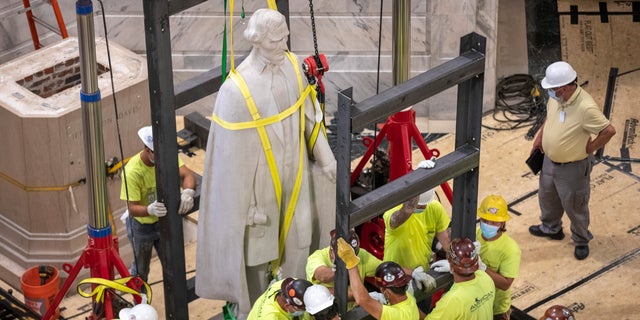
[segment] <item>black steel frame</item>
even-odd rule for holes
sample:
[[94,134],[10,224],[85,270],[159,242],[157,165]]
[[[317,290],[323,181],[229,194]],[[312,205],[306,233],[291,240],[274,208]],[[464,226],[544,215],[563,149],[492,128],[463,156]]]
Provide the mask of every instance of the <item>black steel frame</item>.
[[[351,88],[341,91],[338,98],[337,129],[337,199],[336,227],[338,234],[343,237],[348,234],[349,228],[355,227],[381,214],[385,211],[450,179],[454,178],[452,213],[452,238],[464,236],[475,240],[475,233],[480,151],[482,110],[486,44],[486,39],[478,34],[472,33],[461,38],[460,56],[359,103],[353,103]],[[389,116],[443,91],[458,84],[458,91],[455,142],[455,151],[438,159],[436,168],[415,170],[352,201],[350,180],[351,168],[351,135],[376,122],[383,122]],[[344,315],[346,310],[348,276],[344,267],[338,267],[335,282],[335,294]],[[436,277],[439,289],[451,282],[451,276],[440,274],[430,271],[431,275]],[[363,315],[359,310],[348,313],[346,319],[361,319]]]
[[[387,209],[449,179],[454,178],[453,230],[451,236],[474,236],[477,195],[479,154],[485,54],[485,38],[473,33],[461,38],[460,56],[384,92],[357,104],[351,99],[351,89],[342,91],[339,95],[339,105],[337,215],[336,223],[339,234],[345,235],[349,227],[359,224]],[[441,92],[458,84],[458,97],[455,151],[440,158],[435,169],[419,170],[402,177],[351,202],[349,194],[350,135],[367,125]],[[174,86],[171,55],[170,16],[206,1],[202,0],[143,0],[144,23],[152,123],[157,141],[158,194],[163,198],[169,211],[176,212],[179,205],[179,176],[176,166],[170,165],[177,161],[175,110],[218,91],[223,80],[220,66]],[[177,215],[169,215],[159,223],[162,234],[161,245],[168,257],[162,262],[165,300],[165,314],[167,319],[188,319],[188,303],[197,298],[194,292],[194,278],[186,280],[182,226],[182,218]],[[338,300],[346,301],[346,274],[343,268],[339,268],[336,280]],[[277,0],[278,9],[289,19],[289,8],[287,0]],[[348,314],[348,319],[362,319],[365,313],[356,309]],[[450,276],[437,276],[439,287],[450,283]]]

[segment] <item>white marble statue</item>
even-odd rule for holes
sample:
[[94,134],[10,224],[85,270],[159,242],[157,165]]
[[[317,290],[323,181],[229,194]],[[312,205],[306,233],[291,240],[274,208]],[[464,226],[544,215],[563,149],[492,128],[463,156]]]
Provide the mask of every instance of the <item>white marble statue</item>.
[[251,305],[267,287],[270,273],[279,255],[279,236],[287,223],[285,217],[288,211],[293,212],[280,269],[283,275],[304,278],[306,260],[309,254],[321,244],[319,239],[335,226],[335,182],[336,162],[325,136],[321,133],[316,136],[311,132],[322,119],[321,110],[307,88],[306,78],[295,55],[289,53],[286,43],[289,32],[283,15],[272,9],[259,9],[253,14],[244,33],[245,38],[253,44],[252,51],[223,84],[216,99],[208,141],[202,185],[198,230],[196,277],[196,292],[200,297],[229,301],[238,304],[240,320],[250,311]]

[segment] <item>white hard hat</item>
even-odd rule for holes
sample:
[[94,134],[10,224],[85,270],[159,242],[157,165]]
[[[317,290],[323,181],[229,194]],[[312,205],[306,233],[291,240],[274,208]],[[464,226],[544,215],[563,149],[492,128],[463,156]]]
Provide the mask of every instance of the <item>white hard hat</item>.
[[152,127],[150,126],[145,126],[147,127],[143,127],[138,131],[138,135],[143,142],[147,147],[153,151],[154,151],[153,144],[153,136]]
[[547,67],[544,78],[542,79],[541,84],[542,88],[546,89],[560,87],[568,84],[572,82],[578,77],[576,72],[569,63],[563,61],[559,61],[553,63]]
[[306,311],[312,315],[317,313],[332,306],[333,305],[334,297],[330,292],[329,289],[322,285],[316,284],[306,289],[304,296],[304,302],[306,307]]
[[151,306],[145,303],[136,305],[132,308],[125,308],[121,309],[118,315],[121,320],[158,320],[158,314],[156,310]]
[[423,193],[419,196],[418,205],[426,205],[432,201],[434,199],[435,193],[434,189],[431,189]]

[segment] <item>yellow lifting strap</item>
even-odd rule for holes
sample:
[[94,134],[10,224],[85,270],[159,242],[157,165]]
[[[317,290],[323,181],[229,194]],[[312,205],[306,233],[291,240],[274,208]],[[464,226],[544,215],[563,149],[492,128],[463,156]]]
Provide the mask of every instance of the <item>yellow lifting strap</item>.
[[[77,286],[77,291],[79,295],[86,298],[90,298],[95,296],[94,301],[102,303],[104,300],[105,295],[104,291],[110,289],[141,296],[142,293],[130,288],[125,284],[134,278],[130,276],[121,279],[111,280],[100,278],[88,278],[80,281]],[[147,303],[151,304],[152,295],[150,286],[146,282],[142,282],[146,290],[147,299]],[[94,287],[90,292],[84,291],[81,287],[86,284],[89,284]]]

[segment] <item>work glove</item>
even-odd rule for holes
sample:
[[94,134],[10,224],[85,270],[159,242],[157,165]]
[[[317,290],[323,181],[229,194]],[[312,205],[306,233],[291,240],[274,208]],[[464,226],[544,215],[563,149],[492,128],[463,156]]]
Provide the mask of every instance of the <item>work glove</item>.
[[478,258],[478,269],[484,271],[486,271],[487,266],[486,265],[482,260],[480,254],[481,243],[478,241],[474,241],[475,250]]
[[432,155],[431,159],[427,160],[424,160],[419,163],[417,168],[429,169],[434,168],[436,164],[435,161],[436,157]]
[[337,240],[338,250],[338,255],[345,264],[347,269],[351,269],[357,266],[360,260],[356,255],[353,248],[341,237]]
[[487,267],[486,265],[482,260],[479,254],[478,257],[478,269],[484,271],[486,271]]
[[154,202],[150,204],[147,208],[147,213],[150,215],[158,217],[163,217],[167,214],[167,210],[165,206],[162,202],[154,201]]
[[194,200],[195,190],[187,188],[182,191],[181,196],[181,200],[180,205],[178,211],[178,213],[182,215],[187,213],[193,206],[194,204]]
[[412,275],[413,280],[416,284],[416,286],[419,290],[428,291],[435,289],[437,285],[436,280],[425,272],[421,265],[413,270]]
[[373,299],[379,302],[383,305],[385,305],[387,304],[387,300],[382,293],[374,291],[373,292],[369,292],[369,296]]
[[439,260],[432,263],[430,267],[432,269],[437,272],[446,273],[446,272],[450,272],[450,264],[448,260],[444,259],[443,260]]

